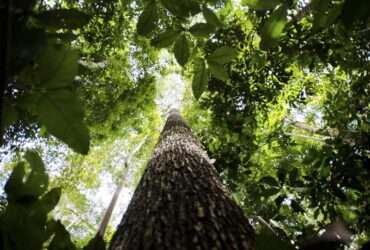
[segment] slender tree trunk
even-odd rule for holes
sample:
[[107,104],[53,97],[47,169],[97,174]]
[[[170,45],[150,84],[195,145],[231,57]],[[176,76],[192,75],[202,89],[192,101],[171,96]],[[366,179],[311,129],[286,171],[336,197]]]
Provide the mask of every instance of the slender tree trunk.
[[136,190],[128,208],[110,244],[110,250],[127,250],[156,249],[179,250],[243,249],[248,250],[254,249],[254,232],[243,212],[231,198],[223,186],[217,174],[206,153],[192,134],[190,129],[185,123],[177,111],[172,111],[161,134],[160,139],[148,164],[144,174]]

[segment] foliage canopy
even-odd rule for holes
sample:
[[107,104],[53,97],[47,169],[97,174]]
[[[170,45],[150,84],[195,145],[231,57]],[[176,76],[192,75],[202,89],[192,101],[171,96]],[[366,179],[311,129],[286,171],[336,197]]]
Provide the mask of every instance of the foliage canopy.
[[[152,138],[138,158],[144,162],[158,133],[153,127],[159,126],[160,112],[154,101],[158,93],[158,79],[172,72],[180,73],[186,83],[183,113],[209,153],[223,179],[257,228],[261,242],[274,241],[279,249],[291,249],[302,245],[304,241],[326,225],[340,221],[352,232],[354,244],[362,244],[370,234],[370,167],[369,153],[370,95],[369,72],[370,2],[358,0],[313,0],[309,1],[257,0],[205,0],[81,1],[59,0],[52,2],[34,0],[30,1],[6,1],[2,6],[2,46],[4,50],[1,92],[1,135],[3,144],[15,152],[23,152],[28,139],[47,138],[48,146],[60,141],[76,152],[85,156],[69,153],[69,167],[62,170],[62,177],[53,179],[51,189],[42,159],[34,152],[25,153],[26,162],[16,164],[5,186],[6,201],[1,210],[1,245],[21,250],[28,241],[33,242],[27,249],[40,249],[46,241],[49,249],[75,249],[63,224],[46,216],[57,205],[61,190],[53,186],[62,186],[71,197],[81,195],[76,189],[79,180],[93,187],[93,177],[83,176],[87,164],[111,157],[110,152],[118,139],[126,138],[130,146],[148,136]],[[116,177],[118,171],[101,165],[96,172],[109,171]],[[16,222],[20,216],[30,228]]]

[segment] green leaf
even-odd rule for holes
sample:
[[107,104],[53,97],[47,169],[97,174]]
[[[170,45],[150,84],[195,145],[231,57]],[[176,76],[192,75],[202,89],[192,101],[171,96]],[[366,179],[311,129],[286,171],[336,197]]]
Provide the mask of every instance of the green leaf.
[[285,179],[286,179],[287,171],[285,167],[286,165],[288,164],[284,162],[282,165],[284,166],[284,167],[280,167],[277,172],[278,180],[281,182],[279,183],[284,183]]
[[359,0],[352,0],[350,1],[348,0],[344,2],[343,10],[340,17],[342,21],[347,28],[350,28],[356,20],[361,20],[361,19],[365,20],[369,18],[370,12],[370,5],[369,1]]
[[273,9],[283,1],[279,0],[242,0],[242,5],[246,5],[255,10],[264,10]]
[[81,104],[74,92],[67,90],[59,89],[61,90],[52,90],[40,95],[36,103],[36,111],[40,122],[47,127],[48,132],[60,139],[77,152],[83,154],[87,154],[89,147],[89,133],[87,128],[83,122],[83,112]]
[[172,0],[160,0],[160,1],[165,8],[175,16],[185,18],[189,16],[189,11],[190,11],[187,7],[182,1]]
[[256,249],[261,250],[294,250],[295,248],[290,244],[288,240],[283,240],[273,231],[267,226],[263,224],[262,223],[262,228],[256,236]]
[[287,23],[287,7],[286,5],[282,5],[277,8],[277,9],[273,11],[270,17],[266,22],[262,28],[261,37],[262,35],[261,48],[264,49],[272,48],[276,46],[277,46],[279,40],[284,34],[283,32],[285,27]]
[[289,180],[291,184],[297,183],[295,182],[298,180],[299,176],[299,172],[298,168],[294,168],[289,174]]
[[273,177],[271,176],[266,176],[262,177],[259,181],[261,183],[267,184],[274,187],[278,187],[279,185],[278,181]]
[[48,248],[48,250],[75,250],[76,248],[72,242],[70,238],[69,232],[68,232],[60,221],[55,221],[50,227],[53,229],[51,229],[55,234]]
[[80,28],[87,24],[90,20],[91,16],[78,10],[74,9],[61,9],[57,10],[48,10],[41,13],[35,16],[37,20],[38,20],[45,25],[52,28],[59,29],[63,28],[68,29],[73,29]]
[[174,47],[174,51],[175,57],[178,63],[182,66],[184,66],[187,62],[190,56],[190,52],[189,43],[188,39],[187,39],[185,34],[181,34],[176,40]]
[[228,47],[222,47],[217,49],[206,59],[210,62],[213,62],[219,64],[223,64],[227,63],[231,61],[237,56],[237,52],[235,49]]
[[7,195],[9,201],[17,199],[21,194],[22,190],[21,188],[23,185],[23,179],[25,175],[25,173],[24,162],[19,162],[15,167],[12,172],[5,185],[4,189]]
[[82,249],[84,250],[104,250],[106,249],[104,240],[98,233],[94,238],[90,240],[88,244]]
[[210,9],[205,6],[203,6],[202,12],[204,17],[208,24],[210,24],[214,26],[219,27],[223,25],[215,13]]
[[212,62],[208,62],[208,64],[211,74],[215,77],[223,81],[225,81],[230,78],[229,77],[222,64],[220,64]]
[[189,30],[191,34],[197,37],[207,37],[211,34],[215,32],[216,29],[215,26],[207,23],[196,23],[198,24],[194,24]]
[[205,64],[204,60],[199,60],[201,61],[196,62],[194,70],[194,74],[193,78],[192,85],[193,94],[196,99],[199,99],[203,92],[206,90],[208,82],[208,78],[209,78],[208,74],[209,74]]
[[332,191],[333,191],[333,194],[337,197],[343,202],[347,201],[347,199],[348,199],[346,195],[341,189],[342,188],[336,187],[334,187]]
[[[188,12],[188,15],[195,15],[199,13],[201,11],[199,2],[195,0],[184,0],[180,2]],[[179,4],[179,1],[178,2]]]
[[295,212],[304,212],[304,210],[299,203],[295,200],[291,200],[291,204],[290,205]]
[[79,55],[77,51],[73,50],[60,46],[51,46],[53,45],[47,47],[43,53],[40,56],[37,62],[39,67],[39,74],[41,86],[49,89],[58,88],[68,87],[72,86],[73,81],[78,72],[78,63]]
[[179,36],[180,32],[176,30],[174,30],[170,29],[160,34],[154,39],[151,42],[152,45],[159,48],[163,48],[170,47],[174,42],[178,36]]
[[271,187],[272,188],[263,189],[263,191],[262,196],[267,197],[273,196],[273,195],[277,194],[280,190],[279,188]]
[[140,16],[139,17],[137,24],[137,32],[139,35],[146,36],[150,34],[156,27],[157,19],[158,21],[157,7],[155,1],[150,1],[146,6],[144,10]]
[[344,4],[335,4],[331,5],[329,0],[314,0],[311,2],[311,6],[314,18],[313,23],[313,29],[316,30],[323,28],[325,28],[334,22],[335,22],[341,13],[343,5]]
[[59,202],[61,194],[61,188],[53,188],[40,199],[38,206],[39,211],[41,211],[46,214],[53,210]]
[[32,151],[27,151],[25,155],[25,158],[30,165],[31,169],[31,171],[25,183],[24,184],[24,191],[23,195],[37,197],[41,196],[47,189],[49,181],[48,176],[45,171],[46,171],[43,163],[41,158],[36,152]]

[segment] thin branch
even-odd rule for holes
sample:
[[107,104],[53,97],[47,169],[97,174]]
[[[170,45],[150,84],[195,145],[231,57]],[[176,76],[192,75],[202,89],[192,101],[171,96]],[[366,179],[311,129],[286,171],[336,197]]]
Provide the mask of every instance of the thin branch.
[[[125,178],[126,175],[123,175],[120,182],[117,186],[117,187],[108,207],[105,212],[104,216],[99,227],[97,234],[98,235],[103,238],[108,224],[116,204],[119,196],[122,190],[123,185]],[[129,165],[130,162],[133,157],[142,147],[146,141],[148,137],[147,135],[134,149],[125,159],[124,166],[124,170],[128,169]],[[124,173],[127,171],[123,171]]]

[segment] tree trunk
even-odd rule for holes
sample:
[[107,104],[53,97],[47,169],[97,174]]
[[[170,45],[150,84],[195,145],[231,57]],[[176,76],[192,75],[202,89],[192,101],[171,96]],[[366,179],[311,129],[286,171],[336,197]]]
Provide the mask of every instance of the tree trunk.
[[180,250],[242,249],[249,250],[254,249],[254,232],[243,212],[231,198],[223,186],[211,161],[177,111],[173,110],[170,114],[157,145],[127,210],[110,244],[110,250],[126,250],[157,249]]

